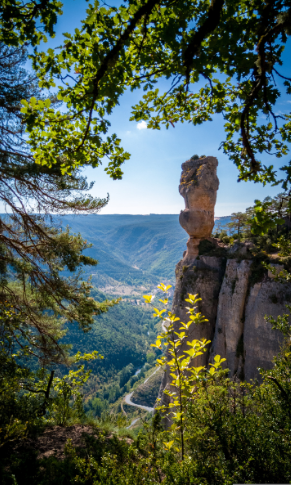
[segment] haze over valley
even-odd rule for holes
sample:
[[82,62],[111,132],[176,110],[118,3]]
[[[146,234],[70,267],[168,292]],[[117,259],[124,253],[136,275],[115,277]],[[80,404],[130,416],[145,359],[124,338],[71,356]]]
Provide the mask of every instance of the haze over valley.
[[[86,254],[98,260],[98,265],[94,267],[85,267],[84,277],[92,276],[92,284],[100,291],[110,296],[121,296],[126,298],[139,295],[143,292],[154,289],[158,283],[162,282],[175,285],[175,266],[180,260],[186,247],[188,236],[179,223],[179,214],[121,215],[97,215],[65,215],[60,220],[63,229],[68,225],[73,233],[80,233],[82,237],[92,244],[91,248],[87,250]],[[221,228],[229,222],[229,217],[216,218],[215,224]]]

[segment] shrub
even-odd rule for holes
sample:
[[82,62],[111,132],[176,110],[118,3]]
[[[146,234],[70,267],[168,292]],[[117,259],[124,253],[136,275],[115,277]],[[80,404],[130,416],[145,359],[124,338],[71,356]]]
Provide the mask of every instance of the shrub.
[[229,244],[231,239],[229,236],[223,236],[222,238],[222,242],[225,244]]
[[154,352],[149,352],[147,355],[147,363],[151,365],[153,364],[156,359],[156,356]]

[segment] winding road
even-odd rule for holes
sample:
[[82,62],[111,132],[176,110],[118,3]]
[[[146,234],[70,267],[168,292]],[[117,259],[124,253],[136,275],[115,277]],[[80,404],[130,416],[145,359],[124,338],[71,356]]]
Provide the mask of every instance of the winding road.
[[[125,396],[124,400],[126,404],[134,406],[143,410],[145,410],[148,412],[153,412],[154,410],[154,408],[137,404],[131,401],[131,398],[134,392],[134,391]],[[142,383],[140,385],[144,384],[158,371],[159,367],[157,367],[151,375]]]
[[[133,390],[132,392],[126,395],[123,401],[127,404],[149,412],[153,412],[154,411],[154,407],[150,407],[137,404],[131,401],[131,398],[134,392]],[[158,366],[151,375],[142,383],[140,385],[144,384],[159,370]],[[128,429],[132,427],[139,419],[140,418],[135,418],[127,428]],[[164,332],[166,332],[167,326],[162,321],[162,328]]]
[[[150,407],[137,404],[131,401],[131,398],[134,392],[134,391],[125,396],[124,401],[127,404],[138,408],[151,413],[154,411],[154,407]],[[157,367],[151,375],[142,383],[139,385],[145,384],[159,369],[159,367]],[[130,424],[127,428],[128,429],[129,429],[141,418],[135,418]]]
[[131,398],[133,394],[133,392],[129,393],[131,394],[126,395],[124,399],[126,404],[134,406],[140,409],[144,410],[148,412],[153,412],[154,408],[136,404],[131,401]]
[[[131,398],[134,392],[134,391],[125,396],[124,401],[127,404],[138,408],[148,412],[153,412],[154,410],[154,408],[137,404],[131,401]],[[159,367],[157,367],[154,371],[142,384],[145,384],[159,369]],[[128,429],[129,429],[141,418],[135,418],[130,424],[127,428]]]

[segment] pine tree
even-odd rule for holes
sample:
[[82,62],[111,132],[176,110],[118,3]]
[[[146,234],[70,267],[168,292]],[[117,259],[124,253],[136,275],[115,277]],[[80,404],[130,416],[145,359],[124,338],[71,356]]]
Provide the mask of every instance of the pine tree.
[[231,229],[235,229],[237,232],[239,241],[241,238],[241,232],[247,223],[247,214],[240,212],[236,212],[238,213],[232,213],[231,216],[231,222],[226,225]]
[[[96,303],[90,296],[90,284],[80,280],[80,271],[83,265],[97,265],[96,261],[82,254],[89,244],[78,235],[71,235],[68,229],[62,231],[59,218],[53,218],[53,214],[70,213],[96,213],[107,203],[108,199],[97,199],[85,193],[91,187],[78,169],[74,169],[70,174],[62,174],[62,165],[42,166],[36,164],[26,143],[25,125],[21,111],[21,101],[29,99],[44,103],[56,103],[55,98],[44,99],[34,76],[28,73],[23,67],[27,57],[24,47],[9,47],[0,43],[0,199],[7,214],[0,216],[0,308],[3,342],[8,340],[23,351],[40,359],[42,363],[61,361],[65,359],[65,352],[58,342],[63,333],[63,323],[77,322],[84,330],[88,330],[93,321],[94,315],[105,311],[115,302]],[[10,318],[6,318],[8,308]],[[70,277],[63,275],[73,273]]]

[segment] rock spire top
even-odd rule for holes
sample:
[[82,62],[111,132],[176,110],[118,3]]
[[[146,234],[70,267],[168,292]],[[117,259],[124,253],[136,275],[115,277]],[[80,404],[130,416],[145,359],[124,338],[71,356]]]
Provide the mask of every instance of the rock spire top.
[[180,224],[190,237],[187,243],[187,250],[184,259],[190,260],[196,258],[199,252],[198,249],[200,241],[210,237],[214,224],[214,211],[219,183],[217,172],[218,160],[214,157],[210,156],[198,158],[195,156],[189,160],[182,164],[182,173],[179,187],[179,191],[185,201],[185,210],[181,211],[179,219]]

